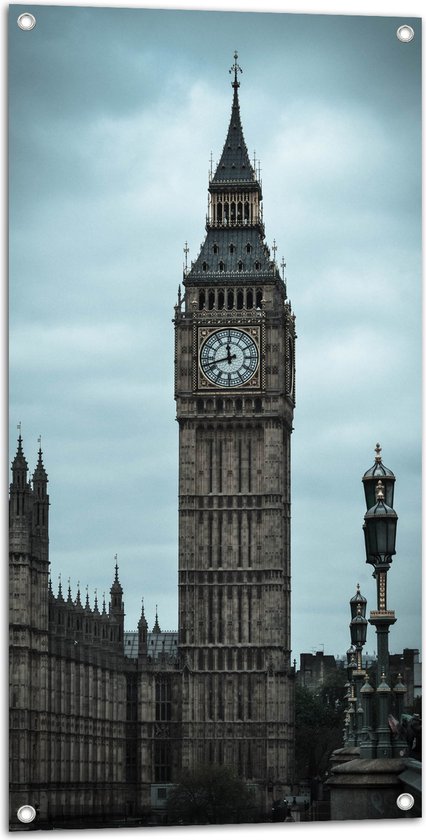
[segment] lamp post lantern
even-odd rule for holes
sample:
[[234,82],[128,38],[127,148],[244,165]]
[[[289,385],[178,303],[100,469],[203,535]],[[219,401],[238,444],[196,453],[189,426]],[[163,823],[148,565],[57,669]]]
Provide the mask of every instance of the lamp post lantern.
[[367,511],[374,506],[376,499],[376,486],[379,479],[384,486],[385,498],[385,502],[389,507],[393,507],[395,476],[393,472],[383,465],[381,455],[381,448],[378,442],[375,449],[375,462],[371,468],[365,472],[362,479],[363,483]]

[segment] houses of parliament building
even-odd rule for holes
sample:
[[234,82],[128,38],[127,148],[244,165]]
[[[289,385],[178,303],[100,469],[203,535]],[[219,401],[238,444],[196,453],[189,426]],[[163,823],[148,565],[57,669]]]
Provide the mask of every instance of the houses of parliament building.
[[90,606],[88,597],[65,587],[54,593],[49,580],[49,508],[48,481],[41,450],[30,480],[21,435],[13,462],[10,492],[10,810],[12,825],[19,827],[16,814],[20,805],[33,805],[40,825],[74,818],[109,818],[161,811],[182,769],[208,764],[227,765],[255,789],[260,811],[270,811],[271,802],[288,794],[293,778],[294,722],[294,672],[290,663],[290,442],[295,401],[295,323],[282,272],[265,241],[260,176],[248,155],[240,116],[238,55],[232,68],[233,99],[228,131],[219,163],[210,173],[206,235],[197,259],[187,268],[174,310],[175,346],[175,395],[179,433],[179,536],[178,547],[179,625],[177,633],[162,633],[158,619],[150,631],[142,608],[137,632],[125,632],[124,601],[118,566],[113,570],[109,600]]

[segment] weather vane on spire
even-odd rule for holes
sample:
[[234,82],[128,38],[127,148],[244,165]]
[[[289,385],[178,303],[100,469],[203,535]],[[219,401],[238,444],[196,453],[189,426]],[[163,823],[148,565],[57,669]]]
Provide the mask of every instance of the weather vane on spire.
[[234,53],[234,65],[230,68],[229,73],[235,72],[234,73],[234,82],[232,83],[234,88],[235,88],[239,87],[239,83],[237,77],[238,72],[242,73],[243,72],[241,67],[237,64],[238,54],[236,50]]

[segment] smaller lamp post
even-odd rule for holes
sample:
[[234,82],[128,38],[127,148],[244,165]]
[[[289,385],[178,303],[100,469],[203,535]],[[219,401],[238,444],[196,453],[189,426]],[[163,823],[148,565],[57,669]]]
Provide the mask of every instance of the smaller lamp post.
[[356,703],[355,688],[353,678],[353,673],[356,667],[355,652],[355,648],[351,646],[347,652],[347,657],[348,691],[345,699],[348,701],[347,713],[347,740],[346,742],[348,746],[355,746],[356,742],[356,715],[355,711]]
[[359,584],[358,584],[356,596],[350,600],[352,614],[356,608],[356,613],[352,618],[350,625],[351,641],[356,653],[356,666],[352,673],[354,688],[355,701],[354,732],[354,744],[358,745],[360,741],[360,737],[363,723],[363,711],[360,693],[365,672],[362,666],[362,649],[366,641],[368,621],[365,617],[365,613],[367,602],[360,593]]
[[360,758],[373,758],[376,753],[376,744],[377,738],[376,734],[373,730],[372,705],[374,690],[370,684],[368,674],[365,672],[364,683],[360,691],[364,714],[363,717],[363,727],[360,740]]

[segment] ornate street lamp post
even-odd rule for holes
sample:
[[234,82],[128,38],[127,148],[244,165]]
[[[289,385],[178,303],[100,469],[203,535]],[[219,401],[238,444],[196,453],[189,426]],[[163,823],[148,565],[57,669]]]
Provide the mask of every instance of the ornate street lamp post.
[[392,756],[391,736],[388,719],[389,719],[391,690],[387,682],[389,675],[389,647],[388,643],[389,627],[396,622],[395,613],[387,608],[387,574],[395,552],[397,516],[392,507],[395,475],[382,464],[379,445],[377,443],[375,465],[364,474],[363,480],[367,509],[364,519],[364,531],[366,555],[366,562],[373,566],[373,576],[376,580],[377,588],[377,609],[370,613],[369,623],[375,626],[377,635],[377,684],[376,695],[378,699],[377,739],[376,758]]
[[[377,443],[375,463],[363,476],[363,481],[367,508],[363,523],[367,564],[373,565],[373,574],[377,587],[377,608],[371,611],[369,621],[365,617],[366,603],[358,589],[356,595],[351,601],[352,618],[350,624],[352,648],[348,655],[348,665],[354,665],[350,675],[352,686],[349,705],[353,707],[353,699],[356,694],[357,708],[362,704],[362,712],[358,715],[348,713],[347,718],[359,717],[355,729],[352,724],[345,746],[356,748],[335,751],[334,760],[343,759],[340,764],[333,764],[330,781],[330,814],[332,820],[369,819],[382,815],[388,818],[398,818],[397,792],[406,790],[402,772],[407,768],[403,759],[407,752],[404,735],[405,721],[403,711],[405,687],[399,674],[393,692],[390,686],[388,637],[390,626],[396,622],[395,613],[387,607],[387,577],[395,552],[397,521],[398,517],[393,508],[395,475],[382,464],[380,447]],[[377,629],[377,676],[374,687],[369,682],[369,678],[362,667],[362,647],[366,640],[366,631],[368,622]],[[359,758],[351,758],[359,752]]]

